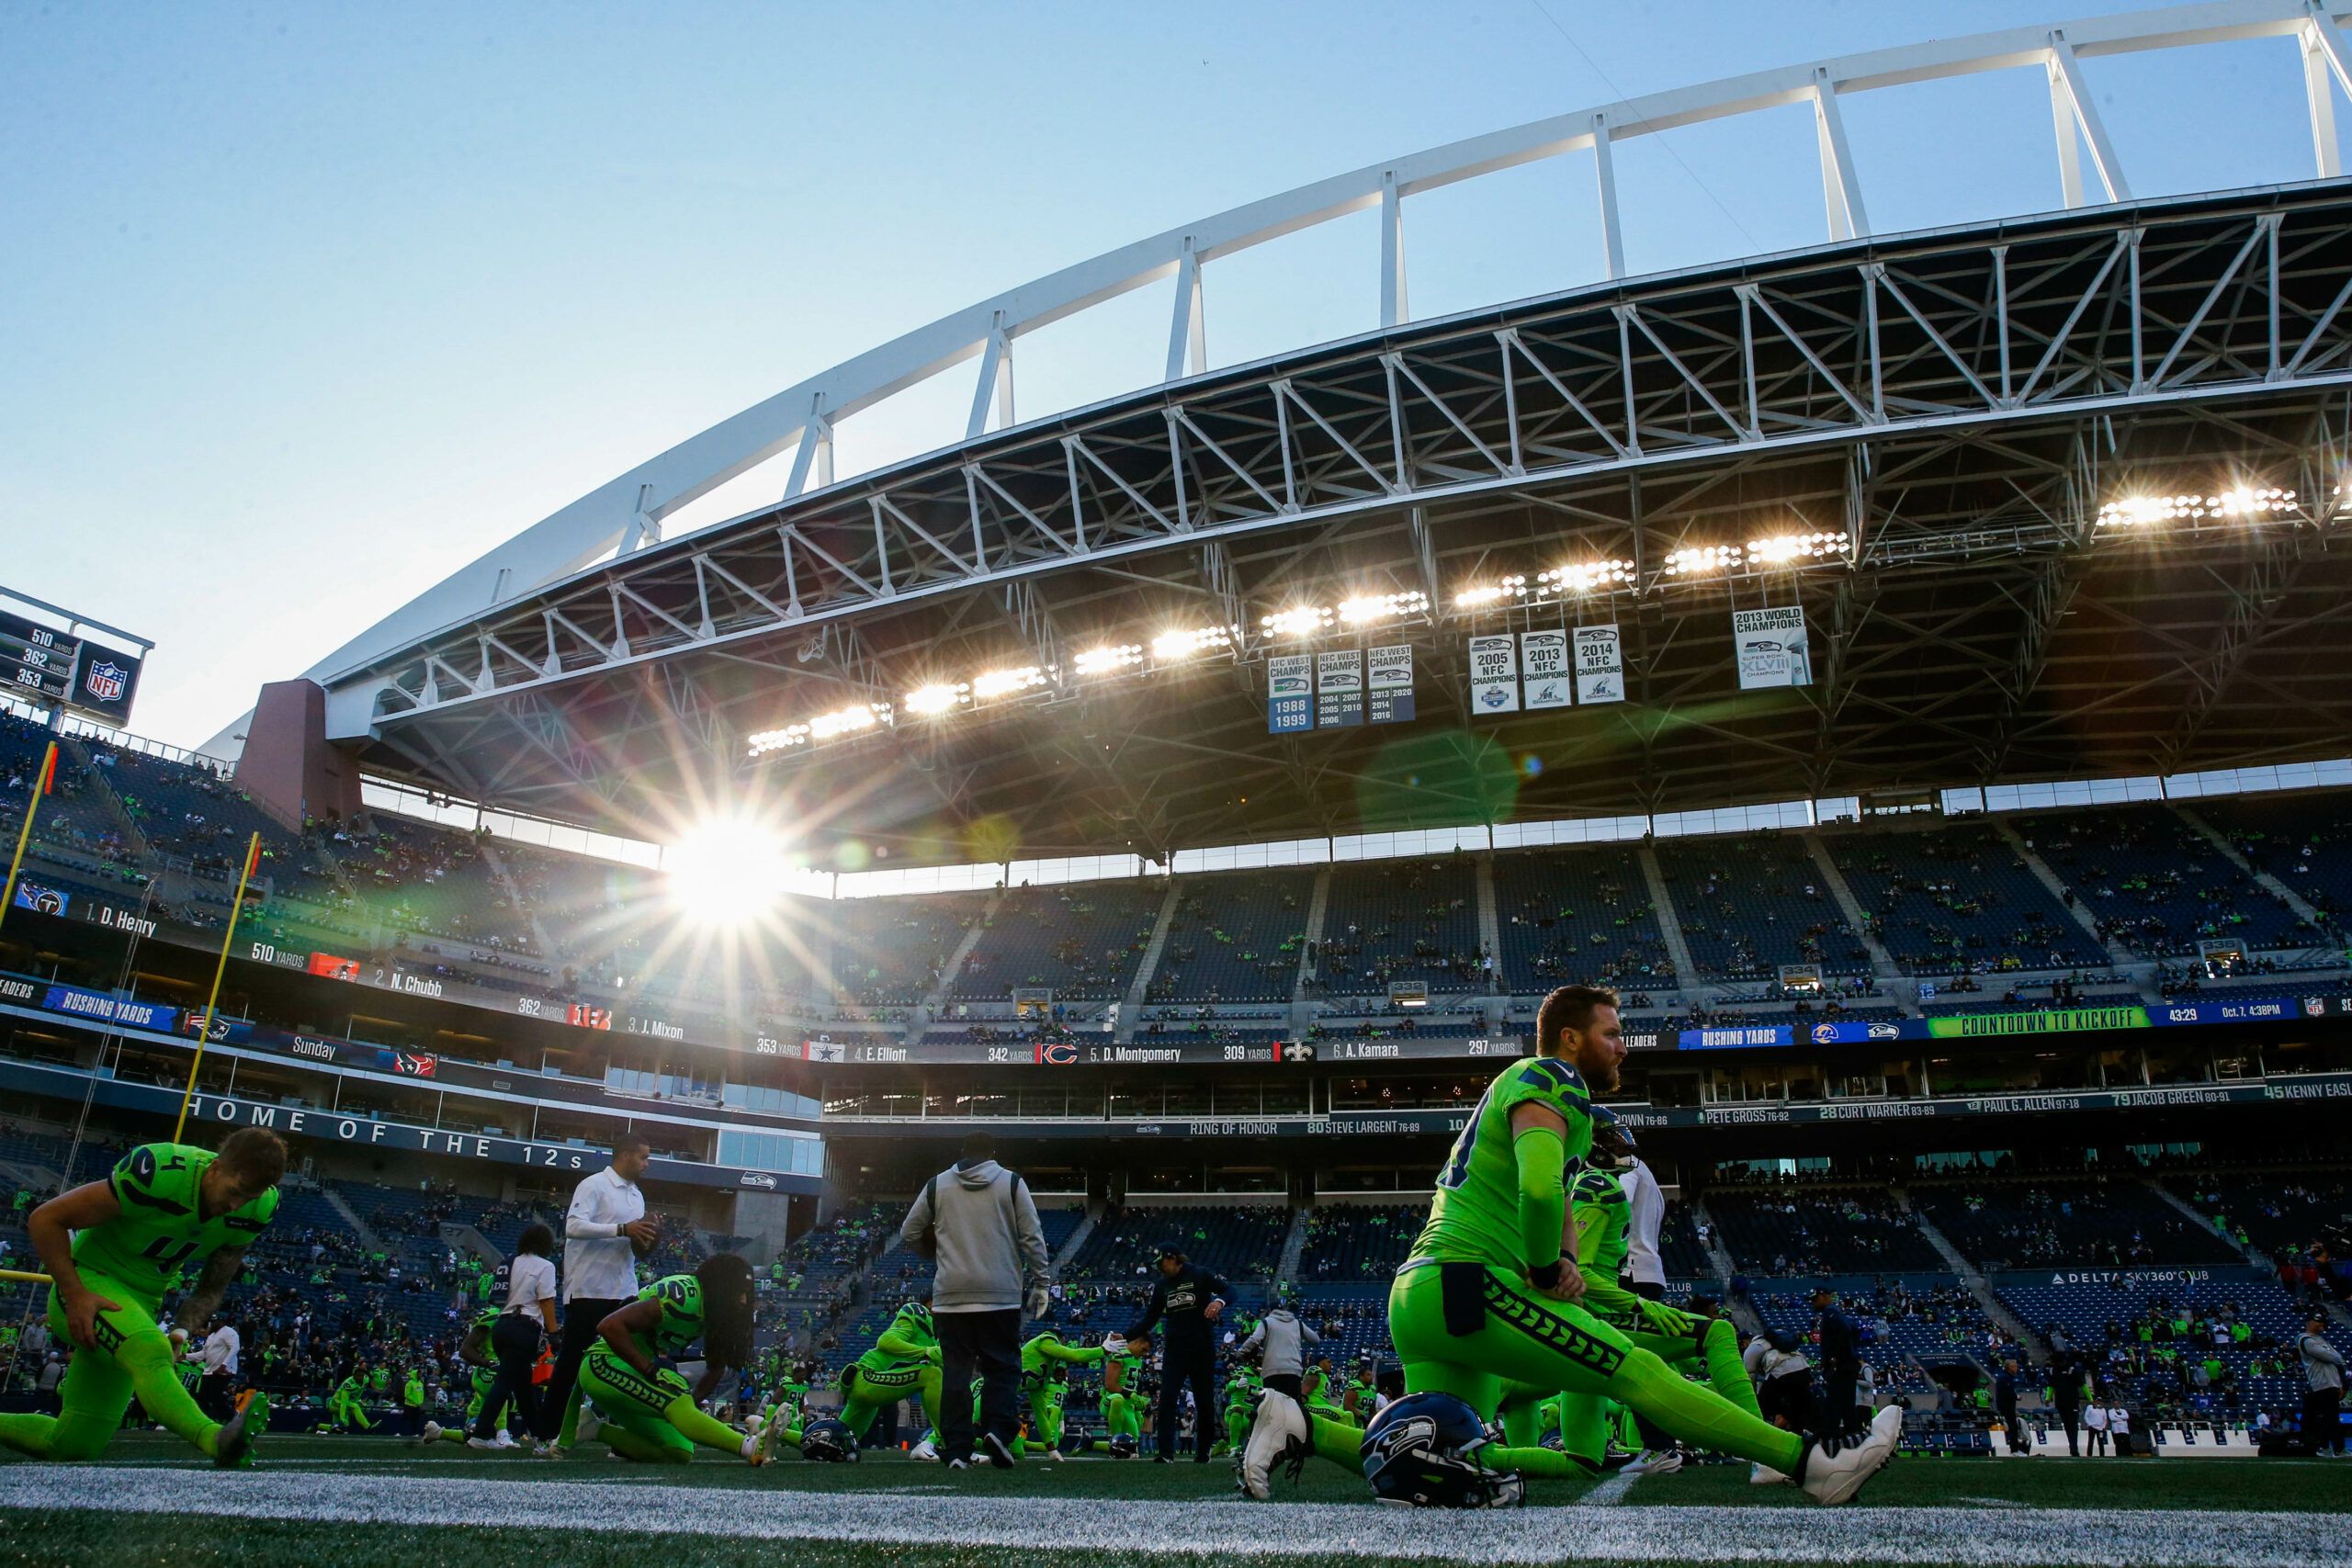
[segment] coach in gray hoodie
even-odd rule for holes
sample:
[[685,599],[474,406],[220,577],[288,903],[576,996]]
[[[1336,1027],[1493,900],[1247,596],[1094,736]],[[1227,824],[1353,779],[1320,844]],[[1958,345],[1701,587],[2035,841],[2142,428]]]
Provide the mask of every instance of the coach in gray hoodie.
[[1264,1385],[1303,1401],[1304,1348],[1320,1343],[1321,1335],[1299,1319],[1285,1300],[1270,1310],[1238,1348],[1241,1355],[1258,1351]]
[[[951,1469],[963,1469],[978,1451],[1001,1469],[1012,1466],[1017,1433],[1021,1321],[1024,1305],[1032,1318],[1046,1314],[1048,1258],[1035,1206],[1023,1179],[996,1163],[993,1135],[978,1131],[967,1136],[957,1163],[932,1179],[916,1199],[900,1229],[905,1246],[936,1263],[932,1306],[941,1349],[944,1410],[930,1413],[940,1433],[939,1454]],[[976,1450],[968,1404],[956,1393],[968,1387],[977,1368],[982,1382],[980,1434]]]

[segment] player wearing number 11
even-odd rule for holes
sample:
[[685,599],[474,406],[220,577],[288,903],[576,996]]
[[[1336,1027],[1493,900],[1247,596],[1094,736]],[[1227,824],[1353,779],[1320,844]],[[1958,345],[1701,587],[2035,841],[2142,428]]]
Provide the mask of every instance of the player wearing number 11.
[[274,1133],[251,1127],[231,1134],[218,1152],[179,1144],[151,1144],[131,1150],[105,1179],[72,1189],[32,1211],[29,1235],[53,1283],[48,1314],[50,1329],[73,1346],[58,1416],[0,1414],[0,1445],[40,1460],[90,1460],[103,1453],[135,1393],[148,1415],[225,1467],[242,1463],[268,1420],[266,1403],[257,1393],[245,1394],[226,1424],[207,1417],[175,1375],[172,1344],[155,1322],[162,1300],[200,1259],[200,1276],[177,1313],[181,1325],[198,1333],[243,1267],[244,1250],[275,1215],[287,1150]]

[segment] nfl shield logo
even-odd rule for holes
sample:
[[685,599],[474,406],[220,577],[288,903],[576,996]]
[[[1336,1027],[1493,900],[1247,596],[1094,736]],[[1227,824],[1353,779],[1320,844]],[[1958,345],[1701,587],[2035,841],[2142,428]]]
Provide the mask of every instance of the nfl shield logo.
[[2304,1013],[2309,1017],[2315,1018],[2324,1017],[2325,1010],[2325,999],[2321,998],[2305,998],[2302,1004]]
[[110,661],[102,661],[94,665],[86,671],[85,682],[86,691],[97,701],[110,703],[119,699],[124,692],[128,671]]

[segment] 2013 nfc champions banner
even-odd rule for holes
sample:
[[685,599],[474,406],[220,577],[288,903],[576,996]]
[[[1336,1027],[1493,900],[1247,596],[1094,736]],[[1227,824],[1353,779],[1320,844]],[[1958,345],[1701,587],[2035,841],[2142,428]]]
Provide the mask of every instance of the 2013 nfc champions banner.
[[1560,629],[1521,633],[1520,648],[1524,708],[1531,710],[1570,706],[1573,688],[1569,674],[1567,634]]
[[1733,621],[1739,688],[1745,690],[1811,685],[1812,680],[1805,620],[1801,605],[1734,612]]

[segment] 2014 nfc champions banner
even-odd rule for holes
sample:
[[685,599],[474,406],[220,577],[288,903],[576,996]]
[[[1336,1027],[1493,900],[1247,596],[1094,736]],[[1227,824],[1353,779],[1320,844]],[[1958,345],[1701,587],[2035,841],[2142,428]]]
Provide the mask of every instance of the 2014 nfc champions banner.
[[1622,640],[1617,624],[1576,627],[1574,633],[1576,701],[1581,705],[1625,701],[1626,691]]

